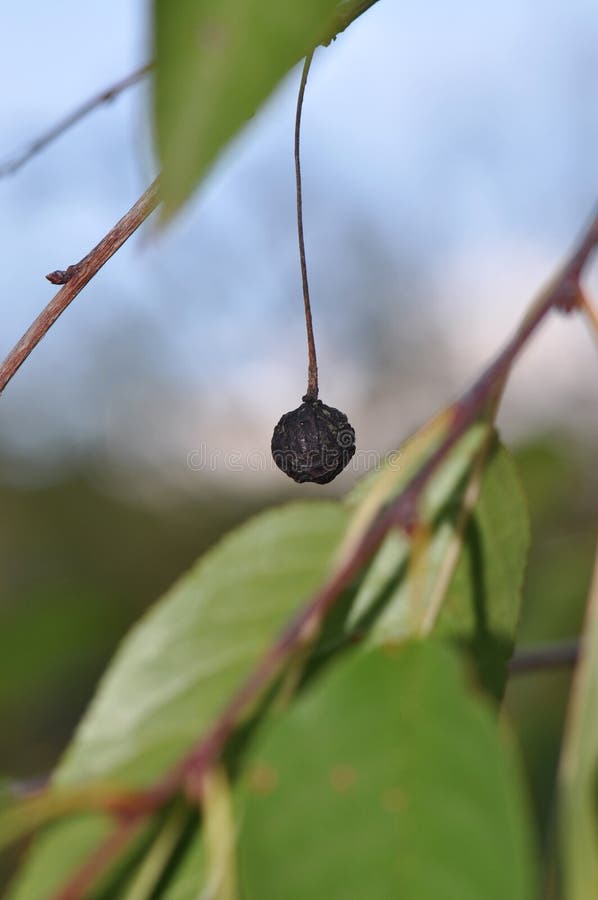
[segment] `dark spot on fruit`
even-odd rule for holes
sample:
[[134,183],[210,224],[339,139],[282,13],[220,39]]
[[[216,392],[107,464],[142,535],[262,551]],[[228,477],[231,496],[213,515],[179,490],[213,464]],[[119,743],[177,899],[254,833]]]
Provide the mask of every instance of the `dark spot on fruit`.
[[311,482],[322,484],[330,482],[344,469],[355,453],[355,432],[344,413],[317,400],[305,400],[300,407],[283,415],[274,430],[271,444],[272,454],[276,465],[286,474],[298,483]]

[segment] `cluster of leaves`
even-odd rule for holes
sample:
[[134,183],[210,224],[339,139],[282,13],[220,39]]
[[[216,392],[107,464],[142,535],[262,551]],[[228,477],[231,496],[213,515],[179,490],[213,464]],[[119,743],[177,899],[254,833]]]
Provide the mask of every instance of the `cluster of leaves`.
[[[415,533],[391,532],[321,625],[286,660],[268,686],[247,706],[217,765],[204,774],[195,792],[184,784],[150,815],[114,864],[99,873],[95,896],[172,900],[256,898],[376,898],[533,900],[537,887],[535,848],[515,751],[496,717],[515,640],[528,540],[525,505],[514,469],[489,420],[482,417],[454,445],[421,494]],[[258,515],[210,550],[137,625],[122,644],[48,789],[17,802],[7,789],[0,819],[0,845],[42,828],[8,895],[14,900],[36,900],[55,895],[114,826],[115,802],[130,791],[150,789],[190,751],[299,607],[344,564],[377,514],[408,484],[447,434],[451,415],[440,415],[362,482],[344,502],[300,502]],[[157,0],[155,10],[157,63],[156,120],[167,216],[187,198],[223,145],[257,109],[287,70],[317,43],[326,42],[372,3],[325,0],[185,0],[176,6]],[[582,900],[598,882],[594,782],[598,736],[591,714],[598,685],[598,625],[595,615],[566,748],[562,798],[568,898]]]
[[[192,898],[211,885],[215,897],[236,896],[231,883],[239,879],[245,897],[277,897],[334,896],[438,896],[445,881],[457,897],[532,897],[532,843],[516,765],[495,721],[495,698],[501,694],[517,618],[527,543],[526,507],[509,457],[496,441],[489,425],[479,424],[462,439],[427,488],[422,503],[423,536],[414,561],[408,540],[398,533],[389,535],[368,569],[346,594],[307,653],[293,657],[272,691],[246,717],[204,793],[201,817],[180,801],[154,817],[118,869],[102,884],[105,896],[150,897],[159,884],[163,897]],[[88,811],[102,798],[133,787],[148,787],[181,757],[208,726],[285,622],[350,550],[356,535],[377,509],[399,491],[435,445],[444,425],[436,422],[416,436],[379,471],[368,477],[344,503],[327,501],[296,503],[260,514],[219,543],[139,623],[121,647],[54,778],[52,790],[5,810],[0,835],[5,840],[49,819],[58,819],[39,838],[10,896],[24,899],[50,896],[111,826],[109,816]],[[466,523],[463,514],[472,483],[479,480],[479,497]]]

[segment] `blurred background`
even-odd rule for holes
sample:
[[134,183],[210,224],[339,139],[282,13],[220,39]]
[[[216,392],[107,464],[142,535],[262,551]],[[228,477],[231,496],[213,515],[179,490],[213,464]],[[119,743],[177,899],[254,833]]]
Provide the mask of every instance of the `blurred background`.
[[[306,357],[296,234],[292,138],[298,71],[291,74],[219,162],[201,189],[166,233],[149,224],[110,261],[42,342],[0,399],[0,773],[22,778],[48,772],[61,752],[106,662],[130,623],[221,533],[263,506],[288,498],[345,492],[359,475],[461,390],[505,340],[527,303],[560,262],[598,197],[598,112],[594,84],[598,51],[598,8],[593,0],[509,0],[483,8],[471,0],[404,5],[382,0],[328,48],[318,51],[307,92],[303,128],[304,215],[323,400],[347,411],[359,438],[355,465],[327,489],[293,485],[273,469],[269,456],[271,429],[282,413],[298,405],[305,389]],[[556,318],[546,325],[511,380],[499,421],[504,438],[515,453],[529,499],[533,534],[521,635],[524,644],[576,635],[590,579],[597,521],[598,361],[591,336],[581,320]],[[0,179],[0,357],[5,355],[55,291],[42,276],[81,258],[137,198],[156,172],[149,121],[150,87],[144,83],[97,111],[10,178]],[[0,164],[73,107],[150,58],[148,5],[140,0],[53,4],[32,0],[3,9],[0,36]],[[533,801],[549,847],[552,783],[568,683],[567,673],[519,677],[509,688],[506,707],[521,741]],[[597,268],[589,283],[598,297]]]

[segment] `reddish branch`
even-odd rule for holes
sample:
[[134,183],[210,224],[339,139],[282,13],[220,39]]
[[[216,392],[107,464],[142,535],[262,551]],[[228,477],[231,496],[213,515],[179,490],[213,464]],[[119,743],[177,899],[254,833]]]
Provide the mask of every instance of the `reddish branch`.
[[32,158],[43,150],[52,142],[98,107],[111,101],[125,90],[138,82],[152,70],[153,64],[149,63],[109,86],[86,101],[38,137],[20,154],[12,159],[0,164],[0,178],[14,174]]
[[538,326],[554,307],[570,312],[577,304],[580,287],[579,281],[583,268],[598,244],[598,216],[596,216],[579,246],[559,276],[534,305],[516,333],[496,359],[466,393],[452,406],[452,419],[445,438],[402,491],[374,520],[354,549],[350,557],[290,625],[265,656],[254,672],[230,702],[212,728],[187,757],[165,780],[162,788],[178,786],[191,774],[196,778],[209,768],[221,751],[236,723],[239,713],[258,695],[300,643],[305,632],[317,628],[335,602],[377,550],[392,527],[401,527],[410,534],[417,522],[417,506],[422,493],[434,473],[456,443],[484,410],[502,384],[514,361]]
[[159,201],[157,179],[133,206],[89,254],[77,263],[62,271],[58,270],[47,276],[51,282],[65,284],[40,314],[0,365],[0,394],[28,356],[58,318],[100,269],[137,229],[156,207]]
[[[302,643],[306,634],[316,633],[328,613],[357,575],[375,553],[390,530],[398,526],[410,534],[416,524],[418,503],[427,484],[454,445],[483,413],[500,390],[514,362],[540,324],[553,309],[570,312],[580,305],[580,276],[598,245],[598,216],[595,217],[576,249],[560,273],[532,306],[518,330],[492,363],[452,407],[452,415],[444,440],[397,497],[388,504],[372,522],[346,559],[267,651],[255,669],[222,710],[212,726],[200,739],[187,756],[156,784],[132,799],[127,821],[129,827],[139,823],[192,783],[196,785],[218,759],[242,714],[277,676],[285,664]],[[123,824],[120,820],[115,827],[113,839],[108,839],[83,866],[63,892],[56,894],[54,900],[79,900],[121,851]],[[99,872],[98,858],[103,866]]]
[[53,900],[77,900],[85,896],[89,887],[95,883],[107,869],[112,861],[125,849],[138,831],[140,824],[139,816],[133,820],[120,822],[98,846],[86,861],[68,882],[53,895]]

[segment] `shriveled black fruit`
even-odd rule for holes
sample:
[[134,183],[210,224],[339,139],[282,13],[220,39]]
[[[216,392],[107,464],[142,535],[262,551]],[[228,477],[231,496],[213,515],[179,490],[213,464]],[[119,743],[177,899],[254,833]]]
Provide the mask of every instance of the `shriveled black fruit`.
[[344,469],[355,453],[355,433],[346,415],[337,409],[324,404],[319,400],[305,400],[298,408],[283,415],[274,430],[271,444],[272,454],[276,465],[286,474],[298,483],[309,482],[325,484],[331,481]]

